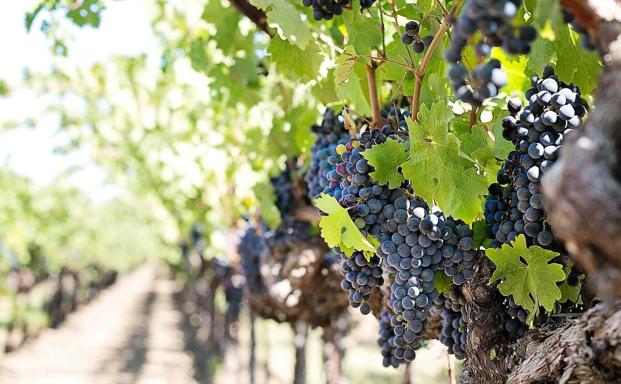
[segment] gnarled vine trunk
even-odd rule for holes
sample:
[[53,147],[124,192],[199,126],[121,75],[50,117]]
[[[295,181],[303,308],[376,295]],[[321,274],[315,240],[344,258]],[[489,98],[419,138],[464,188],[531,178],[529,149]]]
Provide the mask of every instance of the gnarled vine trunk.
[[621,0],[561,0],[562,6],[571,11],[597,44],[604,66],[596,98],[596,108],[592,112],[582,132],[564,146],[561,158],[544,178],[543,182],[548,218],[555,229],[555,235],[562,238],[571,256],[589,275],[589,287],[601,301],[579,318],[567,321],[560,327],[549,326],[529,331],[525,337],[514,343],[504,340],[502,333],[500,301],[495,291],[488,288],[486,283],[490,275],[489,267],[482,260],[478,268],[477,277],[464,288],[467,304],[467,317],[469,321],[468,356],[461,379],[466,383],[621,383],[621,271],[621,173],[619,157],[621,151]]

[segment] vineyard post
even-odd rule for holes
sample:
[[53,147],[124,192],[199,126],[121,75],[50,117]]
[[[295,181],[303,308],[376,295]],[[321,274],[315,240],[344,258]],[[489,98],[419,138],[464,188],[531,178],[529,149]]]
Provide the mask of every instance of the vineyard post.
[[308,332],[308,325],[302,321],[297,321],[293,327],[294,335],[295,354],[294,377],[293,384],[304,384],[306,377],[306,347]]
[[323,335],[322,335],[324,346],[323,350],[324,362],[324,368],[326,376],[326,382],[329,384],[339,384],[341,381],[342,358],[339,346],[338,333],[337,325],[332,324],[323,328]]
[[250,343],[249,366],[249,374],[250,384],[255,384],[256,380],[256,317],[254,312],[251,308],[249,311],[250,329]]

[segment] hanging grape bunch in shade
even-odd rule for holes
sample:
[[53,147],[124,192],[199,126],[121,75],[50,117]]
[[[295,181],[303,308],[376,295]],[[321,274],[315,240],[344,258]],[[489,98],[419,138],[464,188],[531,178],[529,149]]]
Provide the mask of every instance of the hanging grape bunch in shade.
[[517,97],[507,102],[510,115],[503,119],[503,136],[515,144],[516,150],[510,153],[507,160],[497,174],[497,183],[491,185],[485,202],[484,211],[489,230],[489,234],[493,239],[491,246],[496,247],[514,240],[519,234],[525,234],[528,245],[539,245],[546,248],[556,250],[554,237],[545,217],[543,209],[543,196],[541,192],[541,180],[546,171],[555,163],[565,139],[574,133],[580,126],[587,109],[577,86],[560,81],[550,66],[545,68],[542,79],[534,75],[531,80],[532,87],[525,94],[528,103],[525,107]]
[[[344,8],[351,8],[351,0],[303,0],[303,5],[307,7],[312,7],[313,11],[313,18],[318,21],[323,20],[330,20],[336,15],[342,15]],[[375,0],[360,0],[361,9],[365,9],[370,8],[374,4]]]
[[[336,148],[339,144],[343,145],[346,144],[349,138],[349,133],[345,128],[341,117],[337,115],[333,109],[328,108],[324,113],[321,125],[312,125],[311,130],[316,134],[316,139],[315,143],[311,148],[311,164],[304,178],[308,186],[308,197],[311,199],[319,198],[321,192],[334,196],[333,189],[337,187],[337,183],[331,185],[330,181],[327,176],[329,172],[335,170],[336,156]],[[335,158],[330,159],[331,155]]]
[[531,25],[516,26],[516,17],[522,4],[522,0],[468,0],[455,26],[451,46],[446,52],[445,57],[452,65],[449,71],[449,76],[454,91],[459,99],[475,106],[481,105],[485,99],[496,96],[501,88],[507,84],[507,78],[498,60],[492,60],[478,64],[469,76],[468,72],[462,61],[462,53],[472,37],[479,32],[480,39],[475,46],[475,53],[482,59],[486,59],[491,55],[492,47],[500,47],[509,54],[526,54],[530,52],[531,44],[536,38],[537,32]]
[[402,42],[406,45],[412,45],[412,48],[415,53],[422,53],[425,49],[429,47],[433,39],[433,35],[429,35],[421,38],[419,34],[420,30],[420,24],[415,21],[408,21],[405,26],[405,32],[402,36]]

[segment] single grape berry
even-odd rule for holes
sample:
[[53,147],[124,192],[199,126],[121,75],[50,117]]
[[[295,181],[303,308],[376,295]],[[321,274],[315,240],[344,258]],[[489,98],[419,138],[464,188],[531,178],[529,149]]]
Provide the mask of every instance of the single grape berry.
[[415,21],[410,21],[406,23],[405,28],[407,34],[413,37],[417,35],[418,35],[420,27],[419,25],[420,24]]

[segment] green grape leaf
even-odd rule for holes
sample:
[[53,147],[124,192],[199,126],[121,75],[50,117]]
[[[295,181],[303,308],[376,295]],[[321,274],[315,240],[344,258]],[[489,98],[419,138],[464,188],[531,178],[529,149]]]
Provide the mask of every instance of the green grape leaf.
[[371,110],[370,103],[368,99],[368,95],[366,83],[366,78],[361,78],[354,70],[350,75],[349,79],[342,84],[336,86],[336,93],[340,98],[347,99],[355,111],[363,115],[371,115]]
[[415,3],[420,9],[422,12],[426,14],[432,11],[434,6],[434,1],[432,0],[419,0]]
[[341,207],[335,198],[324,193],[318,198],[314,200],[314,205],[327,215],[322,216],[319,223],[321,230],[321,235],[329,247],[338,247],[349,256],[355,251],[360,251],[364,253],[367,260],[370,260],[376,249],[372,242],[363,235],[353,222],[348,212],[345,208]]
[[[284,0],[250,0],[251,4],[265,11],[270,26],[276,26],[280,37],[287,40],[301,49],[304,50],[312,40],[311,32],[308,26],[302,22],[299,11],[290,3]],[[293,58],[290,63],[294,62]]]
[[[485,174],[489,184],[495,182],[497,172],[499,168],[499,164],[494,153],[494,148],[496,144],[494,135],[482,125],[475,125],[469,128],[473,132],[460,135],[459,137],[462,144],[462,151],[475,161],[476,161],[480,168]],[[504,140],[502,136],[500,140]]]
[[440,76],[435,72],[430,75],[425,77],[427,83],[429,88],[429,94],[434,96],[436,100],[448,97],[448,89],[445,80],[440,78]]
[[339,97],[336,93],[335,88],[334,76],[333,74],[334,68],[328,69],[328,75],[319,81],[318,80],[312,89],[313,94],[321,103],[326,104],[331,104],[339,101]]
[[507,74],[508,80],[507,89],[522,89],[524,85],[530,85],[529,79],[525,71],[527,63],[526,59],[523,55],[517,56],[513,56],[506,53],[502,48],[497,47],[492,50],[492,56],[501,61],[503,71]]
[[348,39],[346,44],[353,46],[356,52],[363,55],[371,54],[374,47],[379,47],[381,44],[381,33],[378,21],[368,17],[364,14],[361,13],[360,4],[359,2],[352,2],[352,10],[346,13],[343,17],[347,31]]
[[578,303],[580,299],[580,295],[582,284],[582,282],[575,286],[571,286],[565,280],[559,287],[561,294],[561,298],[557,301],[560,303],[572,302],[573,303]]
[[598,77],[601,69],[601,65],[595,53],[586,51],[580,47],[575,34],[570,32],[570,27],[566,25],[555,28],[556,39],[554,43],[556,50],[558,61],[563,65],[556,65],[555,71],[559,78],[567,82],[571,82],[579,86],[583,94],[590,94],[597,84]]
[[481,196],[487,193],[486,177],[479,173],[474,162],[467,157],[460,148],[461,144],[455,134],[449,132],[449,125],[454,116],[450,109],[442,101],[433,104],[430,109],[423,105],[420,109],[417,122],[406,117],[410,134],[410,151],[408,160],[402,164],[403,173],[406,179],[410,180],[416,193],[429,202],[434,201],[442,208],[444,212],[472,223],[481,212]]
[[532,18],[535,26],[541,29],[545,26],[548,21],[557,14],[560,13],[559,2],[555,0],[527,0],[524,5],[533,16]]
[[[571,302],[574,303],[579,303],[580,299],[580,294],[582,286],[582,282],[585,276],[583,274],[579,276],[579,281],[576,286],[572,286],[568,284],[567,278],[563,282],[559,287],[561,293],[561,297],[558,301],[561,303]],[[568,277],[571,269],[571,265],[567,265],[564,269],[566,276]]]
[[99,0],[87,0],[80,2],[78,6],[71,7],[65,15],[74,22],[78,26],[82,27],[88,25],[93,27],[98,28],[101,22],[101,15],[102,5]]
[[360,57],[356,55],[355,49],[351,45],[344,48],[344,53],[339,56],[336,60],[336,67],[334,73],[335,83],[338,85],[342,84],[350,77],[353,70],[354,66]]
[[310,108],[306,105],[302,105],[295,108],[289,109],[285,114],[285,119],[290,125],[290,130],[288,134],[294,147],[289,153],[293,156],[298,156],[302,154],[309,154],[312,146],[315,140],[315,135],[307,128],[315,123],[316,115],[316,110]]
[[539,37],[533,44],[531,48],[531,52],[528,56],[527,68],[530,74],[541,74],[546,65],[547,65],[551,62],[554,55],[554,46],[553,42],[548,39],[543,37]]
[[488,238],[487,231],[487,225],[485,219],[481,219],[474,222],[472,227],[473,233],[473,239],[472,248],[477,249],[483,245]]
[[396,33],[392,35],[393,41],[386,45],[386,56],[394,60],[383,63],[379,68],[379,71],[385,80],[401,81],[405,73],[409,71],[404,65],[407,65],[409,61],[409,57],[405,46],[402,42],[399,34]]
[[252,189],[255,196],[257,198],[262,220],[271,228],[275,228],[279,226],[281,222],[281,216],[279,211],[275,204],[275,199],[276,201],[272,184],[268,182],[263,182],[254,185]]
[[208,57],[206,49],[208,41],[208,39],[203,37],[199,37],[192,40],[190,44],[189,55],[190,61],[193,69],[198,72],[203,71],[207,67],[208,63]]
[[433,282],[434,287],[438,290],[439,293],[444,294],[448,293],[452,283],[452,279],[441,270],[440,270],[435,273],[435,276]]
[[318,45],[314,42],[310,42],[307,47],[303,50],[285,40],[278,38],[274,38],[269,42],[268,51],[271,55],[271,59],[281,73],[295,77],[299,77],[303,80],[310,80],[316,77],[323,59]]
[[362,156],[367,160],[369,165],[373,166],[375,169],[370,175],[372,179],[381,185],[387,185],[392,189],[399,187],[404,180],[403,175],[399,172],[399,168],[408,158],[404,143],[389,137],[386,142],[372,147],[362,152]]
[[490,280],[490,284],[502,280],[498,287],[499,291],[505,296],[512,295],[516,304],[520,306],[529,312],[529,323],[533,320],[540,306],[548,312],[553,311],[555,302],[561,299],[561,292],[556,283],[564,280],[566,276],[562,265],[549,262],[560,254],[544,249],[538,246],[527,247],[524,235],[520,235],[510,245],[504,244],[501,249],[487,249],[486,256],[497,266]]

